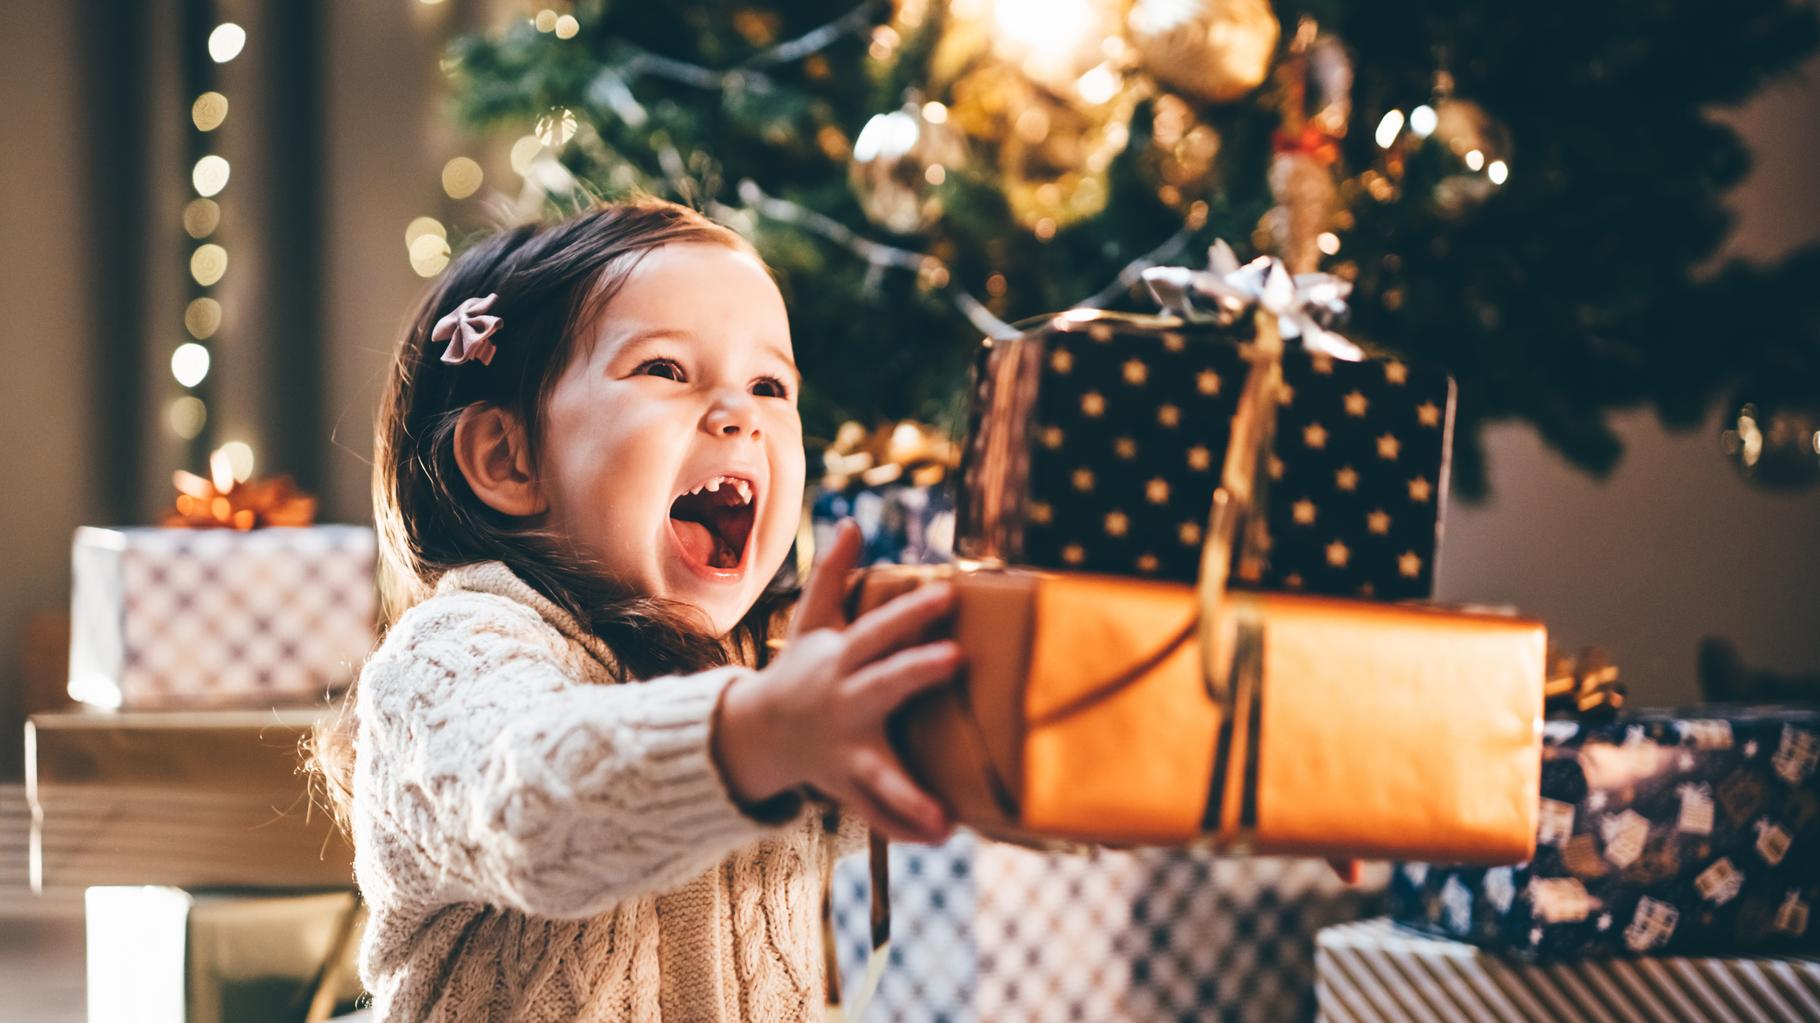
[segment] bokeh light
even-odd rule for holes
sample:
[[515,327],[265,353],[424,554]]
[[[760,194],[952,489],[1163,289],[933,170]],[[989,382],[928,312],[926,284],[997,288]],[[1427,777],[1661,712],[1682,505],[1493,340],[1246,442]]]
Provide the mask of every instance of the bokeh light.
[[200,246],[193,252],[190,263],[190,271],[195,281],[202,286],[211,286],[219,282],[224,275],[227,268],[228,258],[227,251],[220,245],[211,243]]
[[171,357],[170,366],[172,374],[179,384],[187,388],[193,388],[206,378],[210,368],[211,360],[208,349],[202,345],[194,342],[186,342],[175,349]]
[[186,307],[184,317],[186,328],[193,338],[200,340],[206,340],[215,334],[221,326],[223,316],[221,304],[213,298],[203,297],[192,300]]
[[211,154],[200,158],[195,165],[192,172],[192,183],[196,192],[203,197],[212,197],[220,193],[229,181],[231,169],[227,160],[220,156]]
[[219,225],[221,211],[219,205],[211,199],[199,198],[186,204],[182,216],[182,222],[185,230],[192,238],[200,240],[212,234]]
[[186,441],[199,436],[207,420],[207,410],[205,404],[198,398],[192,395],[185,395],[174,400],[167,408],[167,421],[172,431]]
[[255,455],[251,446],[243,441],[234,440],[223,444],[219,450],[227,459],[233,477],[236,482],[244,482],[252,477],[255,461]]
[[229,111],[229,102],[224,94],[214,91],[208,91],[197,97],[192,106],[191,114],[194,125],[200,132],[210,132],[221,126]]
[[226,63],[232,60],[242,52],[246,41],[246,34],[243,28],[231,21],[218,25],[211,33],[208,40],[208,48],[211,58],[218,63]]
[[480,165],[472,159],[464,156],[458,156],[448,161],[442,170],[441,179],[444,191],[451,199],[464,199],[474,194],[481,186],[484,180],[484,172]]

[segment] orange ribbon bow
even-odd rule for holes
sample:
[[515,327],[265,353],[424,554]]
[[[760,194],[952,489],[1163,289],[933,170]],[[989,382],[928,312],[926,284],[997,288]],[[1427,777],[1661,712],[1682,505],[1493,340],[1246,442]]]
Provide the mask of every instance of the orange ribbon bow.
[[236,479],[230,458],[225,450],[217,450],[210,456],[210,478],[205,478],[180,469],[172,475],[178,493],[174,509],[165,516],[163,524],[168,527],[252,529],[269,526],[308,526],[314,519],[316,500],[298,491],[290,476],[244,481]]

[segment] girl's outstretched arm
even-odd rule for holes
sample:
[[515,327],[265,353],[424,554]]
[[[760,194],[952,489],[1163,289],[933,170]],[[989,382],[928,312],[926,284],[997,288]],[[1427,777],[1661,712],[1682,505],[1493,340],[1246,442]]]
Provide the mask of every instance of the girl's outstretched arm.
[[947,810],[909,776],[887,739],[886,719],[916,693],[948,683],[962,666],[961,650],[951,639],[930,640],[953,609],[953,587],[940,581],[897,597],[849,622],[840,609],[848,578],[859,557],[861,539],[856,525],[843,521],[834,544],[810,576],[792,625],[790,643],[767,669],[728,688],[715,745],[731,790],[746,800],[766,800],[790,789],[804,789],[829,797],[891,839],[925,842],[943,841],[951,827]]
[[765,826],[736,806],[711,755],[710,728],[722,689],[751,670],[734,667],[623,685],[588,684],[575,654],[530,608],[491,594],[459,593],[433,599],[407,613],[363,672],[358,695],[359,735],[354,821],[361,855],[388,858],[360,875],[402,889],[395,896],[428,903],[478,901],[555,919],[590,917],[629,897],[676,888],[766,832]]

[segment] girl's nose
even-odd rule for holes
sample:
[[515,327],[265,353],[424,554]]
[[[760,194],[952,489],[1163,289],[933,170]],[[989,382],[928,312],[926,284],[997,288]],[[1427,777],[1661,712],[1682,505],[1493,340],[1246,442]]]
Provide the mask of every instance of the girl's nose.
[[760,435],[758,406],[751,395],[742,390],[730,391],[718,396],[702,420],[702,429],[711,435],[729,437],[745,435],[757,439]]

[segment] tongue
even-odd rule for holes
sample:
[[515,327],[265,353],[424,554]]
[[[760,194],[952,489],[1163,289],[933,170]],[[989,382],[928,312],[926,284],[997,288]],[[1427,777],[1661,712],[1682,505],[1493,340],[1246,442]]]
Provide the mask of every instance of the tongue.
[[718,537],[703,523],[679,518],[672,518],[672,526],[685,552],[693,560],[704,565],[714,565],[717,549],[722,546]]
[[672,525],[687,555],[696,562],[720,569],[729,569],[737,567],[738,555],[719,533],[708,524],[684,518],[672,517]]

